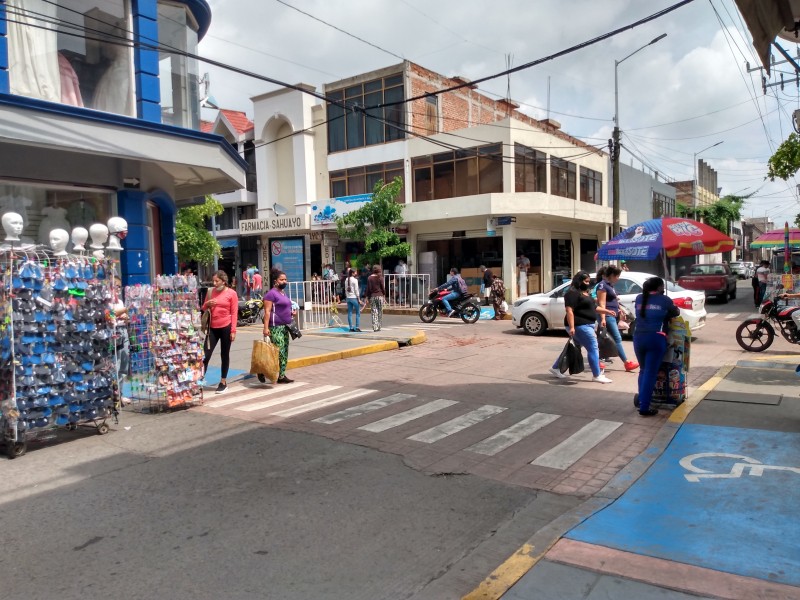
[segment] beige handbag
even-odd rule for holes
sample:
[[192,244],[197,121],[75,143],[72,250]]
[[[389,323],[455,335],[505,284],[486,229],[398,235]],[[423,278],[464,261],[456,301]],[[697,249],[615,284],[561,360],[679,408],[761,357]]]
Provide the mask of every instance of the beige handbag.
[[257,375],[264,375],[267,379],[273,383],[277,381],[280,369],[279,360],[279,354],[277,346],[270,341],[268,337],[264,341],[256,340],[253,343],[250,373]]

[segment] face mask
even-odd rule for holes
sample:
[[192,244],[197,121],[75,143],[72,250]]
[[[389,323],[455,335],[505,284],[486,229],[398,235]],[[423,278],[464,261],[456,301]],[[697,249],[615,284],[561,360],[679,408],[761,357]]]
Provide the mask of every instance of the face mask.
[[579,285],[579,289],[582,291],[587,291],[589,288],[589,284],[584,283],[580,283]]
[[282,289],[286,288],[287,284],[286,282],[282,283],[277,284],[277,287],[282,290]]
[[220,292],[224,290],[225,286],[226,285],[222,284],[220,285],[215,287],[216,291]]

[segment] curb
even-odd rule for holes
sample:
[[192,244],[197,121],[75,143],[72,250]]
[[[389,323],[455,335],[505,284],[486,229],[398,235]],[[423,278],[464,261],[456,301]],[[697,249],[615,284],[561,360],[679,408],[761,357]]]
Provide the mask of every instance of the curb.
[[675,408],[650,445],[592,497],[537,532],[470,592],[463,596],[461,600],[498,600],[531,569],[536,565],[565,533],[611,504],[645,473],[665,450],[690,413],[733,369],[735,365],[727,365],[722,367],[708,380],[700,386],[679,406]]
[[287,363],[287,369],[299,368],[352,357],[365,355],[390,350],[399,349],[400,345],[397,341],[384,341],[381,342],[353,349],[310,356],[292,359],[289,359]]

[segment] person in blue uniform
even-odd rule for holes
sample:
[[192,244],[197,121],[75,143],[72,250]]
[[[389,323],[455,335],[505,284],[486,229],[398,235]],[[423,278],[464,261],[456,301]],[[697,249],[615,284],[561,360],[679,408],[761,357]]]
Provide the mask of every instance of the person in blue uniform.
[[658,414],[658,410],[650,406],[659,368],[667,347],[668,322],[679,315],[679,309],[674,306],[672,299],[665,295],[664,281],[658,277],[653,277],[646,280],[643,286],[643,293],[638,295],[635,301],[636,327],[634,334],[634,350],[641,369],[638,378],[639,398],[639,414],[646,417]]

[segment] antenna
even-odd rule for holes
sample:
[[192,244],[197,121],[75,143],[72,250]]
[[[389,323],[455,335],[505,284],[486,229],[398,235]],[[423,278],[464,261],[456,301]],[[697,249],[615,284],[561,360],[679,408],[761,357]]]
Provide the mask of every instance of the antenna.
[[[507,104],[507,114],[510,114],[511,110],[511,106],[510,102],[511,98],[510,87],[511,87],[510,76],[510,72],[507,76],[507,92],[506,96]],[[506,61],[506,70],[510,70],[513,63],[513,54],[509,53],[505,55]]]

